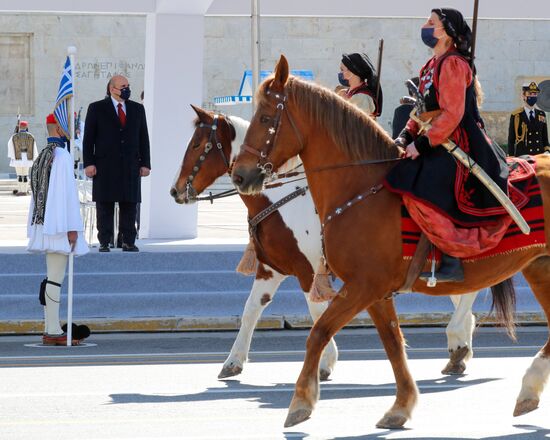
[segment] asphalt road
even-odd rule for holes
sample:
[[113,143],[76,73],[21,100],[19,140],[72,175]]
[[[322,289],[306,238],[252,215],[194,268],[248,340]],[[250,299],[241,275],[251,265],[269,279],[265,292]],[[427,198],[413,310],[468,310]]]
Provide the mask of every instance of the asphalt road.
[[511,414],[524,372],[547,337],[546,327],[527,327],[519,330],[518,343],[512,343],[500,329],[479,328],[474,338],[475,358],[469,362],[464,376],[445,377],[440,372],[447,358],[444,328],[405,328],[411,372],[417,381],[421,394],[413,417],[404,430],[392,431],[377,429],[374,424],[392,404],[395,391],[393,373],[373,329],[345,330],[336,337],[341,357],[330,380],[321,385],[321,398],[310,420],[292,428],[284,429],[283,424],[303,358],[307,332],[294,330],[256,332],[249,361],[240,377],[218,381],[217,375],[235,337],[235,333],[121,334],[92,335],[89,346],[48,348],[32,346],[40,341],[38,336],[0,337],[0,439],[332,439],[489,439],[529,439],[550,438],[550,392],[543,393],[539,410],[515,419]]

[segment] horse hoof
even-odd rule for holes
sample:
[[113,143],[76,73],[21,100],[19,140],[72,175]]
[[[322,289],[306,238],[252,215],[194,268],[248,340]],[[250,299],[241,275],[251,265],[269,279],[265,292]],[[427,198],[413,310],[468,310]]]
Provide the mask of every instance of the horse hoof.
[[320,372],[320,381],[326,381],[329,379],[331,372],[330,370],[325,369],[321,369]]
[[222,379],[239,375],[242,371],[244,367],[237,365],[232,365],[224,366],[218,376],[218,379]]
[[285,428],[294,426],[310,418],[312,411],[308,409],[300,409],[288,414],[287,418],[286,418],[284,426]]
[[464,372],[466,368],[466,364],[464,362],[454,363],[450,361],[449,361],[445,368],[441,371],[442,374],[447,375],[462,375]]
[[405,416],[397,414],[395,415],[390,415],[386,414],[376,425],[377,428],[390,429],[403,429],[403,425],[406,423],[407,419]]
[[528,413],[538,408],[539,400],[537,399],[525,399],[527,400],[519,401],[517,402],[514,410],[513,415],[515,417],[523,415]]
[[470,349],[466,346],[462,347],[459,347],[455,350],[450,350],[450,362],[452,362],[456,364],[463,361],[467,356],[469,352]]

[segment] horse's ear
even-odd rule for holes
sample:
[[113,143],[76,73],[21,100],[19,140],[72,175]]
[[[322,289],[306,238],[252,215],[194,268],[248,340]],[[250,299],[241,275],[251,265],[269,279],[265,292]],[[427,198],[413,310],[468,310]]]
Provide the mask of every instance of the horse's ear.
[[274,72],[275,77],[273,83],[275,85],[282,87],[286,84],[289,76],[289,67],[288,62],[285,56],[281,55],[279,60],[275,68],[275,74]]
[[199,107],[192,104],[190,104],[190,105],[197,115],[199,119],[199,121],[204,122],[208,122],[208,116],[207,112],[203,109]]

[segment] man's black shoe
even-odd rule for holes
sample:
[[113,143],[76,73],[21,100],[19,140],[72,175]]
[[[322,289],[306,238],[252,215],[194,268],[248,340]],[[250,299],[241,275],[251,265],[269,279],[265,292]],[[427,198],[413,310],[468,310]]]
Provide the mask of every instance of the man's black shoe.
[[[445,282],[464,282],[464,273],[462,263],[459,258],[455,258],[445,254],[442,254],[441,264],[438,271],[434,273],[438,283]],[[419,277],[422,280],[427,281],[431,276],[431,272],[422,272]]]
[[130,244],[122,243],[122,251],[125,252],[139,252],[139,248],[133,244]]
[[99,251],[100,252],[110,252],[110,248],[108,243],[106,244],[100,244]]

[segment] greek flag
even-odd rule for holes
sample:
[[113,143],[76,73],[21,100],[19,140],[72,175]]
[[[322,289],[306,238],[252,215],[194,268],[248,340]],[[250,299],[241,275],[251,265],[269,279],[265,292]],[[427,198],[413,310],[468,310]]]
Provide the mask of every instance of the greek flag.
[[54,115],[57,121],[67,138],[70,138],[69,121],[69,116],[68,101],[73,95],[73,78],[70,60],[68,56],[67,57],[61,78],[54,111]]

